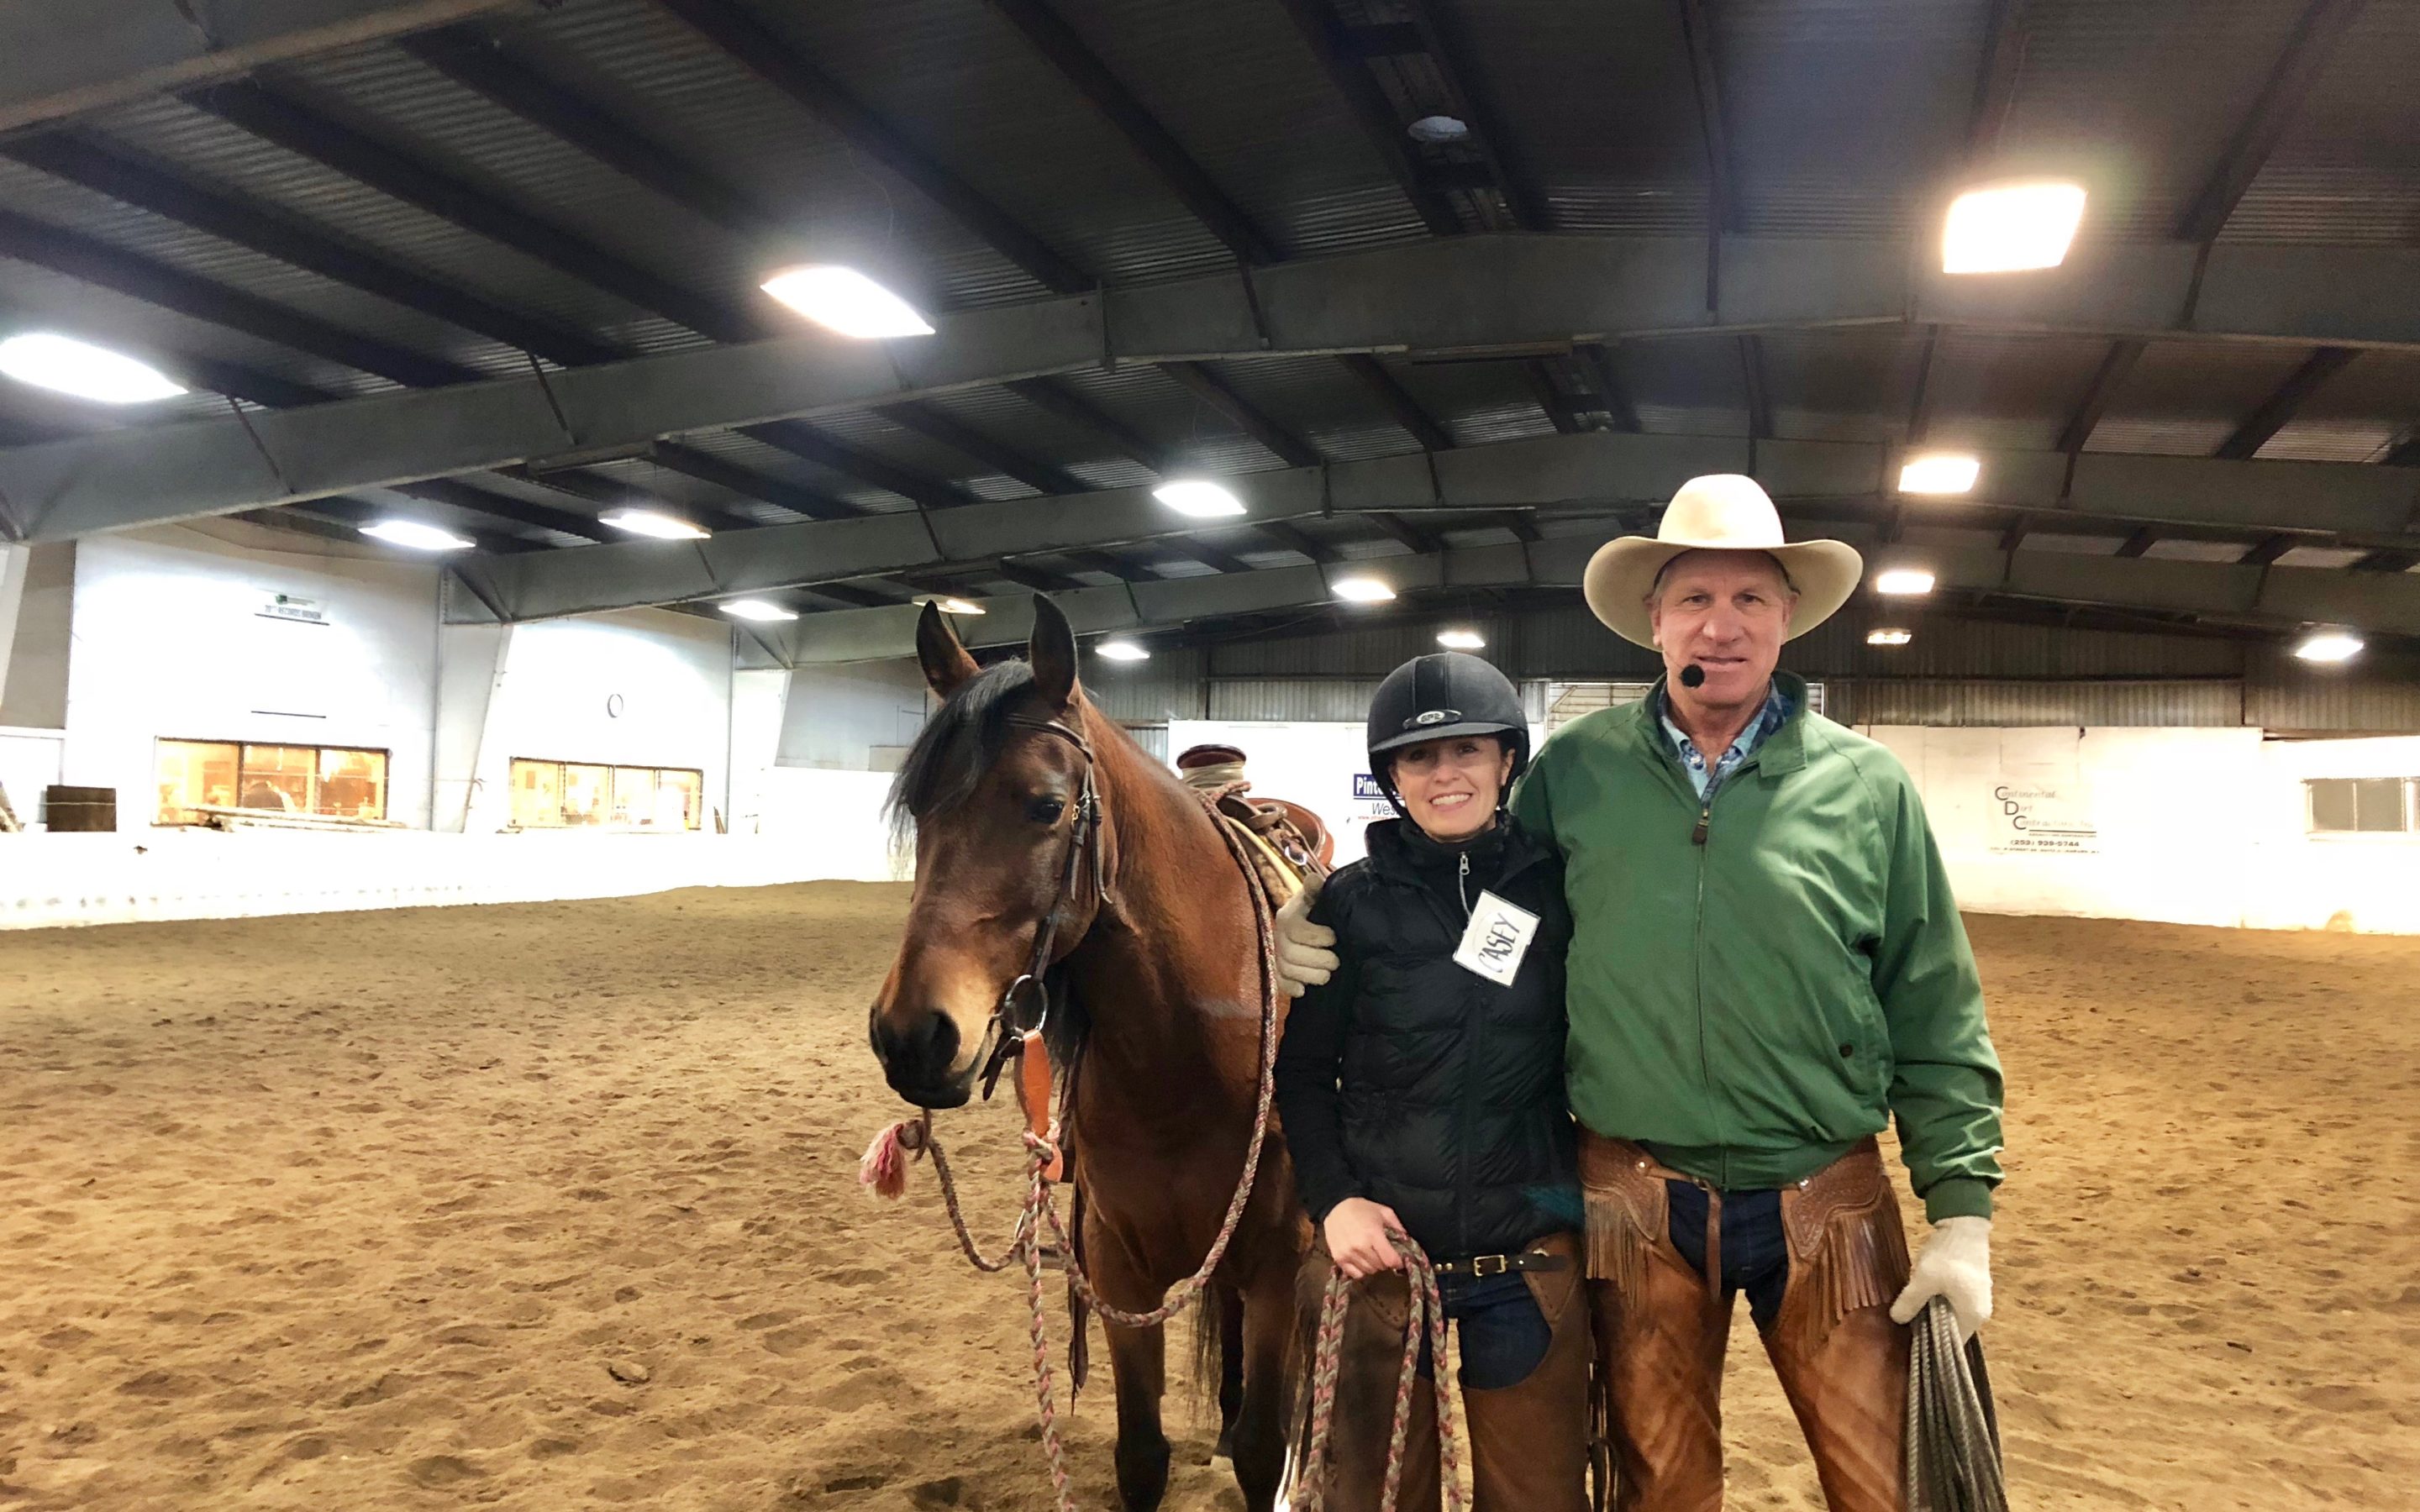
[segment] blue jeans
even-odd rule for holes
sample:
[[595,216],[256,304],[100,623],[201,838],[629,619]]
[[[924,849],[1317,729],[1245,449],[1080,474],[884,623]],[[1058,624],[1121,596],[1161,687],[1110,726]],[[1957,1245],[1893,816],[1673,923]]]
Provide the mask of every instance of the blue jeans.
[[[1789,1274],[1789,1257],[1778,1190],[1722,1192],[1719,1237],[1720,1282],[1727,1298],[1743,1290],[1747,1294],[1753,1319],[1761,1331],[1770,1329],[1779,1311]],[[1670,1240],[1685,1260],[1702,1276],[1706,1268],[1706,1228],[1709,1201],[1706,1191],[1687,1181],[1668,1180]]]
[[[1449,1275],[1438,1278],[1446,1317],[1457,1327],[1462,1365],[1460,1382],[1466,1389],[1497,1391],[1525,1381],[1544,1358],[1552,1340],[1552,1330],[1525,1277],[1517,1272],[1487,1276]],[[1424,1340],[1419,1370],[1423,1379],[1435,1379],[1430,1349]]]

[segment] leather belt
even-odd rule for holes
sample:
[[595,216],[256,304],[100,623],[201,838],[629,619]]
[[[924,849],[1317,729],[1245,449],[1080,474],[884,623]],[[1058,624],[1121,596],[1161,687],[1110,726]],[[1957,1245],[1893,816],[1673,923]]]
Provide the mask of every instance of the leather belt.
[[1553,1272],[1564,1269],[1573,1264],[1571,1257],[1533,1250],[1512,1255],[1495,1254],[1473,1257],[1466,1260],[1435,1263],[1433,1268],[1438,1274],[1481,1278],[1512,1273]]

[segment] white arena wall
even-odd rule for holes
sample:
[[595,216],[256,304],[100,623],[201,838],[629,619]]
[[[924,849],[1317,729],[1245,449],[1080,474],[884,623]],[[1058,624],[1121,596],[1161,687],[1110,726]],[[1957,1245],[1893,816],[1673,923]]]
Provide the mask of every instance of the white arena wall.
[[[2216,926],[2420,933],[2420,837],[2307,834],[2304,779],[2420,776],[2420,737],[2276,741],[2247,728],[1866,728],[1903,761],[1918,783],[1962,907],[1978,912],[2118,918]],[[1384,800],[1355,799],[1355,778],[1364,771],[1362,726],[1343,723],[1171,720],[1170,748],[1214,741],[1243,747],[1256,791],[1310,804],[1338,828],[1340,863],[1361,855],[1360,831],[1371,818],[1388,815]]]

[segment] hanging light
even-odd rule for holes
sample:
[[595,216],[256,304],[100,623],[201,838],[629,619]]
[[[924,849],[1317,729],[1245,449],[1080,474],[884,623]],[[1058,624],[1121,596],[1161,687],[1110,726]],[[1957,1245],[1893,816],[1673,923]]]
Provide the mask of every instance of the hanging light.
[[2360,655],[2365,648],[2365,640],[2359,636],[2348,631],[2329,629],[2312,632],[2296,647],[2293,654],[2299,658],[2315,663],[2331,664],[2346,662]]
[[1247,512],[1244,504],[1230,489],[1216,482],[1198,479],[1179,479],[1166,482],[1154,488],[1153,495],[1156,500],[1181,514],[1196,517],[1218,517],[1242,516]]
[[862,339],[883,339],[933,334],[935,328],[904,299],[858,270],[841,265],[825,264],[791,268],[772,275],[761,286],[768,295],[839,334]]
[[155,368],[130,356],[56,333],[31,332],[0,340],[0,373],[19,381],[97,402],[120,405],[150,402],[180,395],[190,392]]
[[1485,639],[1475,629],[1455,627],[1443,630],[1435,637],[1437,644],[1451,650],[1473,652],[1483,649],[1486,644]]
[[979,616],[987,613],[984,604],[955,595],[926,595],[915,599],[917,603],[933,605],[946,614],[960,616]]
[[1911,458],[1902,465],[1898,488],[1901,493],[1922,495],[1957,495],[1968,493],[1973,489],[1979,474],[1979,459],[1971,455],[1934,454]]
[[395,518],[381,520],[361,527],[361,533],[384,542],[412,549],[427,551],[447,551],[468,548],[476,545],[473,541],[435,526],[413,520]]
[[771,602],[760,599],[741,599],[723,602],[718,606],[721,612],[744,620],[760,623],[774,623],[797,620],[799,616],[797,612]]
[[1352,577],[1340,579],[1331,584],[1331,591],[1339,598],[1350,603],[1375,603],[1392,600],[1396,595],[1391,587],[1383,581],[1371,577]]
[[1871,630],[1866,639],[1866,644],[1880,647],[1895,647],[1908,645],[1913,640],[1912,632],[1904,628],[1885,627]]
[[1978,187],[1958,195],[1949,208],[1945,224],[1943,268],[1949,274],[1974,274],[2041,270],[2060,265],[2079,227],[2086,195],[2082,186],[2070,182],[2014,182]]
[[656,539],[703,539],[710,537],[711,532],[687,520],[655,511],[637,508],[624,508],[600,516],[600,522],[629,533]]
[[1873,580],[1876,593],[1888,595],[1920,595],[1933,592],[1936,578],[1930,570],[1921,568],[1896,568],[1880,572]]
[[1149,658],[1150,653],[1143,646],[1128,640],[1118,640],[1101,642],[1095,649],[1097,655],[1111,660],[1125,662],[1138,662]]

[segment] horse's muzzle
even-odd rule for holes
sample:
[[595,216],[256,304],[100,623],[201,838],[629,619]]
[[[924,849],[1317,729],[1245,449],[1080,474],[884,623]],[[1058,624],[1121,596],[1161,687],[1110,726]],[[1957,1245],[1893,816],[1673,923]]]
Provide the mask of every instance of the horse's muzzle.
[[870,1020],[870,1041],[891,1088],[910,1104],[941,1110],[964,1105],[971,1097],[976,1067],[970,1064],[963,1072],[954,1072],[960,1046],[958,1027],[947,1013],[936,1011],[905,1014],[894,1009],[888,1012],[876,1011]]

